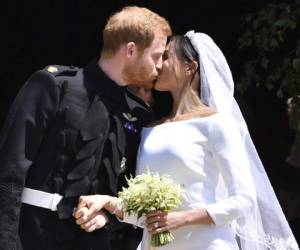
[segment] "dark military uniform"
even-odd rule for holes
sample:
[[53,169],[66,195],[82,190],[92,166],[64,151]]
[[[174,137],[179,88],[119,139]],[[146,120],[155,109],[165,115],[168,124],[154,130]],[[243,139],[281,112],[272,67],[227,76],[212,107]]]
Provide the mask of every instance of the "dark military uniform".
[[[76,224],[72,215],[73,209],[77,204],[79,196],[98,193],[116,195],[117,191],[124,183],[124,174],[134,173],[136,156],[139,140],[139,134],[142,127],[151,121],[152,113],[148,106],[128,91],[126,87],[121,87],[106,76],[95,62],[83,69],[61,66],[51,66],[33,74],[18,95],[10,111],[0,138],[0,250],[7,250],[23,249],[28,250],[76,250],[109,249],[108,229],[104,228],[91,233],[86,233]],[[63,196],[56,211],[21,203],[21,194],[24,186],[34,189],[52,193],[57,193]]]

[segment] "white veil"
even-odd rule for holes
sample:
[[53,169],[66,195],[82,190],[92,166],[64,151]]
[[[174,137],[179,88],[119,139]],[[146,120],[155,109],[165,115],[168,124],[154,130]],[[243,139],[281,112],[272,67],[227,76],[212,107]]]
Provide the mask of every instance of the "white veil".
[[[201,100],[209,106],[213,107],[220,113],[226,114],[230,118],[234,119],[239,128],[244,143],[245,149],[247,155],[256,192],[256,198],[255,207],[251,213],[247,213],[247,215],[236,220],[232,224],[238,238],[241,250],[294,250],[299,248],[284,215],[259,157],[252,141],[246,124],[238,105],[233,96],[234,88],[234,84],[231,72],[227,62],[222,52],[210,37],[203,33],[197,33],[190,31],[185,35],[190,41],[192,45],[198,54],[199,58],[201,85]],[[218,188],[218,197],[224,197],[225,188]]]

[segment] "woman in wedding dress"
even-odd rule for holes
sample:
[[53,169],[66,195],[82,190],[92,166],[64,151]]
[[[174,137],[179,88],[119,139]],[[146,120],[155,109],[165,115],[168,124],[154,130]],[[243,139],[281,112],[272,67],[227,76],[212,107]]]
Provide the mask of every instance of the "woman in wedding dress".
[[[185,195],[179,208],[168,213],[154,212],[148,215],[144,221],[138,220],[132,216],[124,214],[115,197],[100,195],[81,197],[81,201],[98,210],[104,208],[118,217],[125,222],[144,226],[143,239],[140,246],[142,250],[150,249],[149,239],[152,234],[169,230],[175,237],[173,242],[158,249],[165,250],[269,250],[290,250],[299,249],[282,211],[250,137],[245,121],[233,96],[234,85],[229,67],[221,51],[210,37],[205,34],[191,31],[184,36],[176,36],[172,38],[165,52],[162,71],[155,85],[155,89],[161,91],[169,91],[173,98],[173,109],[169,116],[143,129],[137,164],[137,174],[151,172],[168,175],[184,189]],[[87,222],[84,218],[84,211],[79,209],[75,215],[78,224],[87,230],[94,230],[98,227]]]

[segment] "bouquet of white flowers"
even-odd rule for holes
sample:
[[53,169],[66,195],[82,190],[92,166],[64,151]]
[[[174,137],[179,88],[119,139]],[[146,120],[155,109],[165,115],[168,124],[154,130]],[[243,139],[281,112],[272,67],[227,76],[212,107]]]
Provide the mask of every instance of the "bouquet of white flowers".
[[[143,215],[145,215],[150,212],[157,211],[167,212],[172,209],[177,208],[180,204],[180,198],[182,190],[179,185],[175,184],[171,178],[167,176],[160,176],[157,174],[151,173],[138,175],[134,178],[127,179],[128,187],[123,189],[119,194],[119,200],[122,207],[123,211],[129,215],[134,215],[139,218]],[[174,238],[172,234],[168,230],[168,232],[157,233],[152,235],[151,241],[151,245],[155,247],[165,245],[171,242]]]

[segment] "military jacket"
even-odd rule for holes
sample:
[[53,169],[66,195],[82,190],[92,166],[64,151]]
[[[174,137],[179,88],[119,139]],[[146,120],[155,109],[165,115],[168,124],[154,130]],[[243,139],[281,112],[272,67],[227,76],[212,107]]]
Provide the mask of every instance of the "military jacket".
[[[0,249],[17,249],[17,245],[26,244],[27,238],[34,239],[39,237],[43,233],[53,234],[56,241],[75,238],[78,227],[74,222],[72,213],[80,195],[94,194],[98,193],[115,195],[124,183],[124,175],[134,174],[137,150],[140,139],[139,135],[141,128],[152,120],[152,113],[150,108],[141,100],[135,96],[125,87],[120,87],[103,73],[98,64],[94,62],[83,69],[64,66],[50,66],[33,74],[20,91],[11,108],[1,133],[0,146]],[[52,193],[57,193],[63,196],[56,213],[21,203],[21,195],[23,186]],[[20,232],[21,242],[17,233]]]

